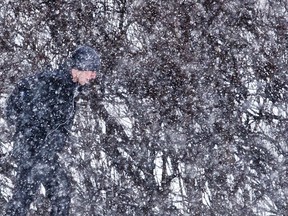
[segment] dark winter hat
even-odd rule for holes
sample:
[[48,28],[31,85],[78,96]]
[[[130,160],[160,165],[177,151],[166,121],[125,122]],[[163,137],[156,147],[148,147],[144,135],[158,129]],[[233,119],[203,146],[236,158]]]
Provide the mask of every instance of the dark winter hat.
[[96,71],[98,72],[100,68],[100,58],[96,51],[92,48],[88,46],[82,46],[78,48],[72,53],[72,58],[71,56],[72,62],[72,67],[81,71]]

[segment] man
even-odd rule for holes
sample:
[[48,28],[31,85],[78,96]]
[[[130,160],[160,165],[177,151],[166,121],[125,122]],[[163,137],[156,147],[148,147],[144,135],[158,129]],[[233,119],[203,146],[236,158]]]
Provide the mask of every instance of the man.
[[100,60],[98,55],[95,50],[87,46],[82,46],[74,51],[71,58],[62,66],[55,70],[46,71],[23,79],[18,84],[8,99],[6,113],[8,122],[15,125],[16,129],[13,149],[13,153],[17,166],[17,180],[15,184],[13,196],[8,205],[6,215],[26,216],[35,194],[41,183],[45,186],[47,196],[50,200],[52,206],[51,215],[68,215],[70,202],[70,182],[64,170],[57,160],[58,154],[65,146],[72,123],[75,111],[75,107],[74,94],[78,87],[86,84],[95,79],[100,67]]

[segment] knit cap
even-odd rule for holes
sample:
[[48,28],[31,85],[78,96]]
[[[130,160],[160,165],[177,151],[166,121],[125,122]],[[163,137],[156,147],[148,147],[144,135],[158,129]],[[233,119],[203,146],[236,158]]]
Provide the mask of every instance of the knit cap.
[[88,46],[82,46],[78,48],[72,53],[72,58],[71,56],[72,62],[72,67],[81,71],[96,71],[98,72],[100,68],[100,58],[97,52],[92,48]]

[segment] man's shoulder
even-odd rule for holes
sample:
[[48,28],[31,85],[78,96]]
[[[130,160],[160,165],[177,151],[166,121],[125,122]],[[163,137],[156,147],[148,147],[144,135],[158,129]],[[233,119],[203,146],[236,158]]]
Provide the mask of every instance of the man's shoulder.
[[60,67],[56,69],[45,70],[47,71],[42,72],[38,78],[40,80],[47,80],[51,81],[55,83],[62,83],[67,81],[68,78],[69,80],[69,71],[67,69]]
[[62,68],[53,69],[49,68],[44,70],[40,72],[27,76],[23,78],[17,83],[16,87],[17,87],[23,90],[27,90],[31,89],[31,90],[40,88],[44,88],[49,87],[49,89],[54,89],[61,88],[65,86],[69,83],[71,82],[71,78],[69,76],[69,71]]
[[64,79],[59,70],[55,69],[51,70],[45,70],[35,74],[27,77],[22,80],[21,79],[21,83],[42,85],[46,85],[47,84],[52,85],[56,85],[59,83],[63,82]]

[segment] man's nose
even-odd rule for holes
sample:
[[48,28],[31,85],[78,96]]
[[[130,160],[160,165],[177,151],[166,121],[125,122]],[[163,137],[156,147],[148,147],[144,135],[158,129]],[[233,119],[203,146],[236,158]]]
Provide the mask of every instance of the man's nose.
[[96,72],[92,72],[90,77],[94,79],[96,78]]

